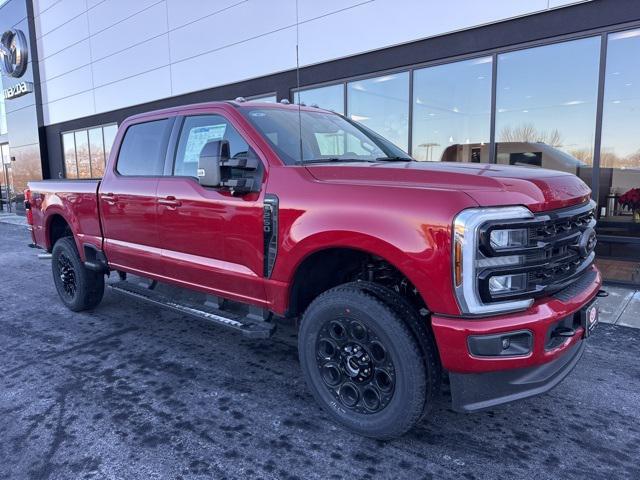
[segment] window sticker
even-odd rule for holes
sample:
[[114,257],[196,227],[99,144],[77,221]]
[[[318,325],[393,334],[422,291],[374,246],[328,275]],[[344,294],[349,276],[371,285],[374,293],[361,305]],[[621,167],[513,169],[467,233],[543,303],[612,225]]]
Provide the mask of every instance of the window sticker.
[[197,163],[201,152],[205,144],[211,141],[223,140],[227,125],[228,124],[224,123],[222,124],[197,127],[190,129],[184,156],[183,163]]

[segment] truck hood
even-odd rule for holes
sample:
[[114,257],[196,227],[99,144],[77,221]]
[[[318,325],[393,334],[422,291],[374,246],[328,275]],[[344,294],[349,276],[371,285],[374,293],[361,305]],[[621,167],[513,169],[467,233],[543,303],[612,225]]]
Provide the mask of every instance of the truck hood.
[[359,162],[332,164],[319,164],[307,165],[307,169],[314,178],[323,182],[386,187],[421,188],[463,191],[481,206],[524,205],[534,212],[550,210],[567,207],[587,201],[590,195],[590,190],[584,182],[572,174],[533,167],[521,167],[493,164],[486,164],[423,162],[383,162],[369,163]]

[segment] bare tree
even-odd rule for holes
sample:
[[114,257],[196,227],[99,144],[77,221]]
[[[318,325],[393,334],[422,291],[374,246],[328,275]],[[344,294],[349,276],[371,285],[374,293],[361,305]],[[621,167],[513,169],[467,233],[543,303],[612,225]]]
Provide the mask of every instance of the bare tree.
[[563,141],[561,133],[556,129],[550,130],[549,132],[539,130],[531,123],[524,123],[516,127],[507,126],[502,129],[499,135],[499,142],[515,142],[538,143],[543,143],[557,148],[562,146]]

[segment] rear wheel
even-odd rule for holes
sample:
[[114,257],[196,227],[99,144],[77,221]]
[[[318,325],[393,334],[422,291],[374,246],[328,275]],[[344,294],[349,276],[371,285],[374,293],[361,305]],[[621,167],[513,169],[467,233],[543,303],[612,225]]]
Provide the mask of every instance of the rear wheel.
[[101,302],[104,292],[104,274],[87,269],[83,265],[72,237],[63,237],[56,242],[52,251],[52,270],[55,286],[62,301],[71,311],[80,311],[94,308]]
[[299,335],[299,356],[305,379],[315,398],[337,422],[362,435],[383,439],[393,438],[403,434],[417,422],[424,411],[425,403],[430,402],[433,391],[428,385],[429,374],[419,344],[396,308],[355,284],[347,284],[327,291],[312,302],[304,315]]

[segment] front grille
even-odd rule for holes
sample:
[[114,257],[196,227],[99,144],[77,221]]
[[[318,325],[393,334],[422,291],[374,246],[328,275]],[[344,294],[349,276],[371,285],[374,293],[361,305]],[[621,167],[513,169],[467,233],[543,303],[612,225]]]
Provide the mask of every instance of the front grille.
[[[516,266],[500,268],[488,268],[479,273],[479,292],[484,301],[489,301],[546,295],[559,291],[572,283],[593,263],[595,256],[594,250],[595,244],[587,244],[586,240],[590,233],[584,234],[595,227],[595,202],[589,202],[576,207],[537,214],[533,219],[514,223],[496,225],[492,224],[486,225],[480,235],[481,243],[480,248],[485,257],[497,257],[501,255],[519,255],[524,259],[522,263]],[[495,253],[488,243],[489,233],[493,228],[526,228],[528,232],[528,244],[526,248],[511,249],[507,252]],[[505,294],[498,297],[489,295],[487,283],[492,275],[525,273],[527,280],[526,290],[511,294]]]

